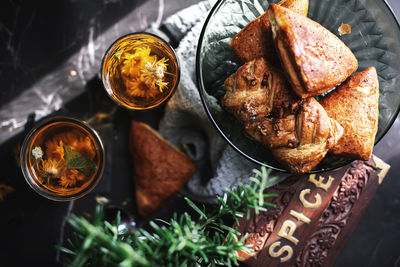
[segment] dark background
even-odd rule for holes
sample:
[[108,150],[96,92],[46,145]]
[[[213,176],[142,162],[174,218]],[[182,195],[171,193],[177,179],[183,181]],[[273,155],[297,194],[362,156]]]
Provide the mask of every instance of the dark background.
[[[63,219],[69,207],[76,213],[86,215],[90,214],[95,204],[95,196],[101,195],[111,199],[111,204],[126,210],[129,215],[134,216],[133,184],[129,154],[127,150],[127,136],[130,118],[148,121],[155,126],[163,109],[145,113],[139,112],[131,113],[116,107],[107,97],[98,78],[94,76],[87,79],[84,92],[76,98],[65,104],[59,113],[76,115],[83,118],[91,118],[95,112],[101,111],[108,113],[115,111],[106,121],[98,122],[98,128],[106,144],[108,158],[104,177],[96,189],[88,196],[73,203],[62,203],[50,201],[39,196],[28,187],[17,165],[12,151],[23,138],[25,133],[19,133],[0,145],[0,165],[5,171],[0,176],[0,183],[11,184],[17,191],[0,204],[0,266],[57,266],[57,253],[53,246],[61,241],[64,235],[60,231],[63,225]],[[136,28],[146,29],[151,22],[157,19],[158,1],[152,1],[154,10],[140,8],[148,1],[128,0],[80,1],[76,0],[40,1],[2,0],[0,11],[0,109],[41,78],[51,72],[88,44],[91,31],[95,39],[129,13],[136,12],[138,17]],[[391,130],[376,147],[374,153],[390,164],[392,168],[369,207],[338,261],[337,266],[400,266],[400,179],[398,178],[400,153],[400,123],[398,118]],[[193,0],[165,0],[164,18],[185,7],[199,1]],[[163,210],[153,216],[168,216],[171,208],[181,210],[182,202],[179,196],[169,201]],[[400,14],[400,0],[389,1],[399,16]],[[27,123],[26,130],[33,124]]]

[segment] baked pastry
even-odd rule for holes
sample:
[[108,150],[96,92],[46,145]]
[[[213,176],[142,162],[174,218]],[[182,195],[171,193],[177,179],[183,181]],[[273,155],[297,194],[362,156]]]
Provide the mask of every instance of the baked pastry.
[[141,216],[146,216],[158,209],[161,204],[168,198],[177,192],[188,180],[195,172],[195,166],[188,156],[163,138],[160,134],[144,123],[132,120],[130,132],[130,150],[133,160],[135,188],[138,211]]
[[336,146],[330,149],[330,152],[336,155],[358,159],[367,160],[371,157],[378,125],[379,109],[378,103],[379,97],[379,84],[376,70],[374,67],[370,67],[356,74],[350,78],[335,90],[322,99],[320,103],[325,109],[329,116],[337,121],[343,126],[344,132],[343,136],[339,141]]
[[284,7],[275,4],[271,4],[267,11],[273,34],[273,38],[282,65],[296,94],[303,98],[318,95],[327,91],[342,82],[359,68],[357,60],[351,51],[341,40],[328,30],[316,22],[304,16],[302,16]]
[[235,118],[244,123],[263,117],[270,115],[273,109],[279,107],[286,105],[298,97],[290,89],[285,77],[281,71],[270,66],[264,58],[259,58],[250,61],[241,66],[237,71],[225,80],[224,87],[226,93],[222,98],[220,103],[225,110],[232,114]]
[[245,132],[248,137],[260,143],[269,148],[286,147],[294,148],[298,146],[300,142],[299,137],[296,131],[296,113],[289,110],[298,109],[300,102],[296,102],[291,104],[288,110],[289,114],[279,117],[270,116],[266,117],[262,117],[256,120],[248,121],[250,122],[245,123]]
[[225,80],[224,86],[226,93],[221,100],[221,106],[243,124],[247,136],[270,148],[275,157],[289,170],[293,173],[305,173],[311,171],[323,158],[326,154],[337,142],[343,133],[342,127],[334,120],[330,119],[322,106],[313,98],[301,99],[293,93],[283,74],[278,70],[270,66],[264,58],[258,58],[246,63],[233,74]]
[[279,116],[271,118],[265,118],[246,124],[246,133],[252,138],[270,148],[274,157],[292,173],[299,174],[310,172],[325,156],[329,150],[335,146],[343,134],[343,129],[339,123],[329,117],[325,110],[314,98],[311,97],[291,104],[291,108],[282,113],[283,117]]
[[[243,63],[260,57],[264,57],[271,63],[276,65],[279,64],[279,60],[275,51],[270,23],[266,12],[251,22],[232,38],[230,44],[232,49],[238,57]],[[309,0],[283,0],[277,4],[290,9],[299,14],[306,16],[308,11]]]

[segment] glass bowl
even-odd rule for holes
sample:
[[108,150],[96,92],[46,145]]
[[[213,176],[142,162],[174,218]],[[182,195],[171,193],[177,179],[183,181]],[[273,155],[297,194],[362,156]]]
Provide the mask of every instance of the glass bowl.
[[179,63],[174,50],[168,43],[159,37],[148,33],[130,33],[118,39],[109,47],[104,56],[101,69],[101,78],[105,89],[109,96],[119,105],[130,110],[144,110],[156,107],[163,103],[171,97],[179,82],[180,74]]
[[[400,80],[399,76],[400,64],[400,35],[399,24],[388,5],[383,0],[310,0],[309,5],[308,17],[316,21],[338,36],[352,51],[358,60],[359,66],[357,72],[374,65],[378,74],[380,86],[379,113],[379,124],[375,144],[386,134],[396,118],[400,108]],[[241,125],[219,106],[219,99],[224,95],[223,84],[224,80],[242,65],[230,48],[229,43],[233,36],[237,33],[251,21],[263,13],[268,7],[270,3],[276,3],[280,1],[262,0],[219,0],[212,9],[203,27],[198,44],[196,59],[196,71],[199,90],[202,101],[209,118],[229,144],[245,157],[257,163],[279,171],[288,172],[274,158],[271,152],[260,144],[245,137]],[[314,173],[338,168],[352,161],[351,160],[327,155],[323,161],[311,172]],[[351,34],[339,36],[338,29],[342,23],[352,25]]]
[[93,128],[81,120],[65,116],[54,116],[47,118],[35,125],[25,138],[20,152],[21,168],[25,179],[31,188],[39,194],[49,199],[57,201],[67,201],[76,199],[81,197],[93,190],[102,177],[105,164],[105,156],[104,147],[99,135]]

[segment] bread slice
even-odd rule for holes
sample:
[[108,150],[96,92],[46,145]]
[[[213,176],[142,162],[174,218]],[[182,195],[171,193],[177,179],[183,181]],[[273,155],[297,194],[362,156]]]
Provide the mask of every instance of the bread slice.
[[335,35],[318,23],[304,16],[302,16],[284,7],[275,4],[271,4],[267,11],[273,34],[275,45],[283,68],[286,72],[293,89],[300,97],[304,98],[317,95],[327,91],[342,82],[354,72],[358,67],[358,62],[351,50]]
[[136,121],[132,121],[130,132],[130,150],[133,160],[135,188],[138,211],[141,216],[146,216],[158,209],[163,202],[178,191],[188,180],[194,174],[196,169],[194,164],[188,156],[166,140],[157,132],[149,126],[141,122]]
[[[279,60],[275,51],[270,23],[266,12],[251,22],[232,38],[230,45],[232,49],[238,57],[243,63],[247,62],[256,58],[263,57],[267,59],[271,63],[276,65],[279,64]],[[308,11],[309,0],[283,0],[277,4],[290,9],[299,14],[306,16]]]
[[365,70],[356,74],[348,79],[348,80],[324,98],[320,102],[327,112],[329,116],[339,122],[344,129],[344,133],[342,137],[336,145],[329,151],[336,155],[348,157],[355,159],[369,160],[371,156],[378,127],[379,108],[378,104],[379,98],[379,84],[376,70],[374,67],[370,67]]

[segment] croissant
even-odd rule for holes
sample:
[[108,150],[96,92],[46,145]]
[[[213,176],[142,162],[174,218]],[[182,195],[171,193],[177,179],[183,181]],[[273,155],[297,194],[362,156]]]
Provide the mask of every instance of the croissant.
[[292,173],[299,174],[310,172],[325,156],[330,149],[334,147],[343,134],[343,127],[333,119],[329,118],[323,107],[313,98],[308,98],[297,102],[292,103],[292,113],[284,116],[283,118],[266,118],[246,124],[246,132],[249,136],[270,148],[274,157]]
[[222,98],[220,102],[223,108],[234,116],[235,118],[244,123],[254,120],[258,118],[268,116],[274,108],[285,106],[294,101],[297,97],[290,89],[283,74],[278,70],[270,66],[264,58],[258,58],[246,63],[237,70],[237,72],[228,77],[225,81],[224,86],[226,93]]
[[286,73],[293,89],[297,95],[303,98],[318,95],[329,90],[349,77],[358,67],[358,62],[351,50],[335,35],[318,23],[304,16],[302,16],[284,7],[275,4],[271,4],[267,11],[273,34],[275,44],[282,66]]
[[[251,22],[232,38],[230,45],[232,49],[238,57],[243,63],[260,57],[264,57],[271,63],[277,65],[280,63],[275,50],[273,42],[271,26],[266,12]],[[290,9],[299,14],[306,16],[308,12],[309,0],[282,0],[277,4]]]
[[225,81],[224,86],[226,93],[221,100],[221,105],[244,125],[246,135],[271,149],[274,156],[293,173],[305,173],[311,171],[323,158],[326,154],[337,142],[343,134],[343,128],[334,120],[329,118],[325,110],[314,98],[300,99],[292,92],[283,75],[280,71],[269,66],[265,59],[259,58],[246,63],[241,67]]
[[343,126],[344,130],[343,136],[339,141],[336,146],[329,151],[336,155],[348,157],[355,159],[367,160],[371,157],[378,126],[379,108],[378,104],[379,96],[379,85],[377,73],[375,67],[370,67],[365,70],[356,74],[349,79],[335,90],[321,100],[321,104],[326,110],[329,116],[335,119]]

